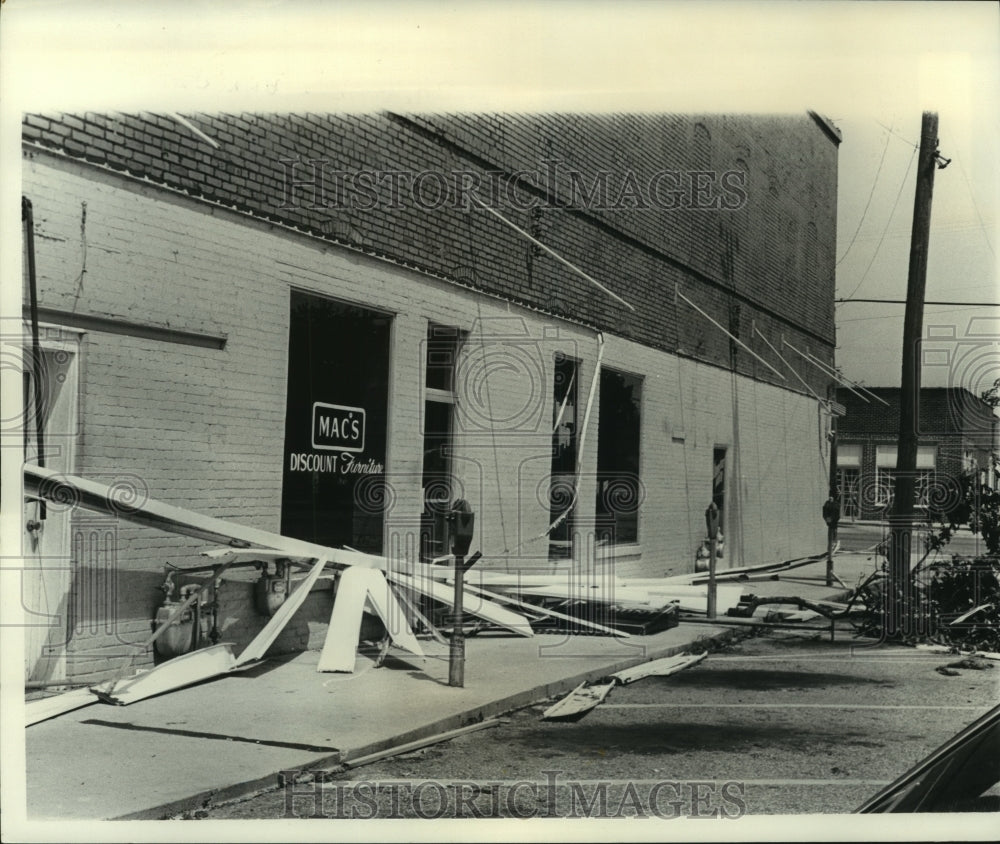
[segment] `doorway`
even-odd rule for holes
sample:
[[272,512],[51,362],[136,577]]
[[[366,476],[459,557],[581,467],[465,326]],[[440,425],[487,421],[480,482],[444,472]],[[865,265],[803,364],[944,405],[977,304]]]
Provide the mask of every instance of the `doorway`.
[[726,466],[728,448],[721,446],[713,447],[712,500],[719,512],[719,523],[720,539],[725,540],[726,534],[725,506],[726,502]]

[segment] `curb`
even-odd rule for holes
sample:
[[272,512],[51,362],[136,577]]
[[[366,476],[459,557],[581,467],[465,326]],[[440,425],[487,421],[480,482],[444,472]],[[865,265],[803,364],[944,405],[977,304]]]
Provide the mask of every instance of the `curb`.
[[[298,774],[330,768],[346,762],[483,721],[568,692],[584,682],[592,682],[608,675],[652,660],[678,655],[700,644],[708,647],[733,642],[752,635],[752,628],[739,629],[730,628],[700,635],[688,644],[669,646],[649,651],[641,658],[630,658],[593,668],[575,675],[518,692],[434,721],[384,740],[346,749],[310,762],[293,772]],[[109,820],[167,820],[179,814],[209,809],[216,806],[249,798],[257,794],[278,789],[278,778],[292,771],[275,771],[264,776],[218,788],[199,792],[188,797],[112,818]]]

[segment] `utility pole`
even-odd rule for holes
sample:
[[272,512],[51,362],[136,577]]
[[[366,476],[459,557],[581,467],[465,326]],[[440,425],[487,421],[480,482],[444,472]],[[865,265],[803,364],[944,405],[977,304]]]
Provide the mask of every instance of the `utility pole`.
[[[915,490],[915,476],[918,438],[920,379],[919,347],[922,333],[931,212],[935,165],[938,161],[938,115],[934,112],[923,112],[911,237],[903,337],[899,432],[893,506],[890,517],[889,588],[886,592],[886,634],[890,637],[912,632],[913,591],[910,575],[910,561]],[[947,160],[937,166],[946,166]]]

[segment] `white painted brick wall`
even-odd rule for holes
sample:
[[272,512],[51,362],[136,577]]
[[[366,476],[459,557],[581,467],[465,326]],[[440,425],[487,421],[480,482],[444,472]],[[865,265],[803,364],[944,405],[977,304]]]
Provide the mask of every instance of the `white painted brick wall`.
[[[548,542],[536,538],[550,522],[546,498],[550,459],[553,356],[557,350],[580,359],[578,413],[581,421],[597,358],[597,335],[588,329],[549,319],[431,278],[75,164],[41,157],[25,163],[23,192],[33,200],[37,224],[37,259],[41,305],[229,335],[222,351],[94,332],[84,339],[78,474],[108,479],[122,472],[141,476],[152,498],[276,532],[280,523],[289,291],[294,287],[394,312],[387,475],[394,502],[386,518],[386,553],[408,556],[406,536],[415,534],[421,508],[423,345],[429,320],[470,331],[460,371],[454,467],[477,519],[473,548],[484,551],[483,566],[547,565]],[[703,511],[710,501],[713,446],[729,447],[728,492],[729,536],[726,563],[736,565],[788,558],[823,549],[826,535],[819,509],[827,493],[825,424],[812,399],[607,335],[603,364],[643,375],[641,475],[645,491],[638,543],[614,563],[619,574],[652,576],[693,570],[695,549],[705,534]],[[116,560],[119,595],[114,634],[88,631],[71,644],[81,660],[69,670],[88,676],[102,671],[98,654],[147,637],[163,563],[190,564],[200,561],[201,543],[121,524]],[[593,520],[599,391],[587,433],[576,519],[584,526]],[[227,629],[244,641],[265,622],[248,610],[248,585],[235,583],[225,590]],[[329,609],[329,595],[319,595],[278,647],[293,649],[316,643]],[[82,276],[81,207],[87,202],[86,273]],[[477,423],[487,411],[503,422],[491,433]],[[469,362],[485,356],[492,366],[487,378]]]

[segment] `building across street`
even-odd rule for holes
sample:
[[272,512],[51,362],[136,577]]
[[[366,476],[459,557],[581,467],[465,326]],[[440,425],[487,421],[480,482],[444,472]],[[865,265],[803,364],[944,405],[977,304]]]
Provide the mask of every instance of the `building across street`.
[[[983,481],[992,482],[993,460],[1000,452],[998,433],[1000,420],[982,398],[963,387],[925,388],[919,394],[916,506],[918,512],[927,513],[930,508],[944,509],[957,500],[958,479],[962,473],[984,474]],[[837,389],[837,401],[844,405],[847,414],[838,420],[836,461],[842,513],[848,519],[873,520],[885,519],[892,500],[900,422],[900,389],[895,387],[864,388],[869,397],[845,388]]]

